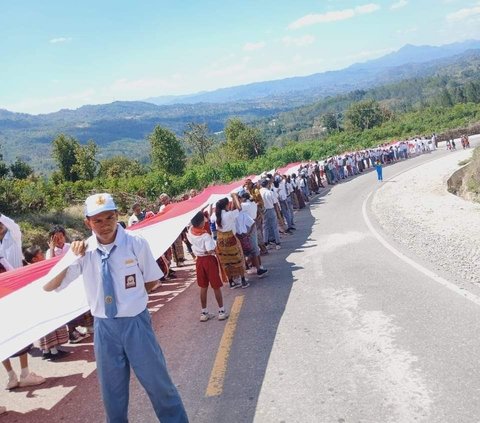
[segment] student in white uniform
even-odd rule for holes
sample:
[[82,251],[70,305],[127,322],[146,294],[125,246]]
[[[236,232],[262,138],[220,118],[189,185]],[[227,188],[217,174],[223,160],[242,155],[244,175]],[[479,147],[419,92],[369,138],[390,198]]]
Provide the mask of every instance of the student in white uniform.
[[78,256],[77,261],[45,285],[44,289],[48,291],[64,288],[82,273],[87,299],[94,317],[95,343],[94,347],[97,364],[97,371],[108,422],[123,423],[128,422],[128,409],[130,374],[130,366],[148,394],[158,418],[163,423],[186,423],[188,419],[180,397],[168,373],[164,357],[154,333],[147,307],[147,290],[150,285],[156,284],[163,275],[155,260],[147,243],[143,238],[125,231],[117,222],[118,216],[117,209],[109,193],[91,195],[85,202],[85,223],[94,233],[85,241],[74,241],[71,246],[72,252]]

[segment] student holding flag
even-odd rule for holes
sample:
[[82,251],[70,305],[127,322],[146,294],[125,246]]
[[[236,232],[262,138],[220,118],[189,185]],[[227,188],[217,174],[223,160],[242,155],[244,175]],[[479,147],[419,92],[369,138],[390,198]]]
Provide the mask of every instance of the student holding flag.
[[168,373],[164,357],[153,330],[147,306],[147,289],[156,284],[163,275],[154,258],[146,241],[142,238],[124,230],[117,222],[118,218],[117,208],[110,194],[94,194],[85,200],[85,223],[93,232],[92,236],[85,241],[74,241],[71,246],[72,253],[79,258],[44,286],[47,291],[64,288],[81,274],[83,278],[87,299],[94,317],[95,339],[95,353],[99,380],[108,422],[123,423],[128,421],[128,409],[130,374],[130,367],[132,367],[138,379],[147,392],[159,420],[163,423],[186,423],[188,419],[180,397]]

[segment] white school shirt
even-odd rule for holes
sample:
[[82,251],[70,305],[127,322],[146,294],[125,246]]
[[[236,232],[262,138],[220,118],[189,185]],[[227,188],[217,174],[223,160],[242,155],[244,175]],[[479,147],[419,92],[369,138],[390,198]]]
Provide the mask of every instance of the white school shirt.
[[206,252],[215,250],[216,246],[216,243],[211,234],[207,232],[199,236],[197,235],[193,235],[190,230],[187,233],[187,237],[191,244],[192,250],[196,257],[207,256]]
[[243,210],[243,207],[242,209],[239,213],[238,217],[236,220],[236,233],[241,234],[249,233],[248,232],[249,230],[255,222],[253,218],[248,214],[248,212]]
[[287,191],[287,196],[291,196],[290,195],[294,190],[292,183],[286,182],[285,181],[286,193]]
[[235,233],[236,235],[236,220],[239,214],[239,210],[228,211],[222,210],[221,215],[221,227],[219,227],[218,223],[216,223],[217,231],[224,232],[232,231],[234,235]]
[[[146,240],[139,236],[126,231],[118,224],[115,242],[105,247],[109,250],[116,244],[116,248],[108,259],[109,267],[112,276],[115,294],[117,310],[117,317],[133,317],[144,311],[147,305],[148,297],[145,287],[145,283],[160,279],[163,275],[151,252],[150,248]],[[106,318],[105,309],[105,298],[101,276],[101,259],[97,248],[102,248],[94,234],[87,239],[87,248],[84,256],[79,258],[75,263],[68,268],[66,275],[58,290],[62,289],[82,274],[87,299],[92,315],[99,318]]]
[[129,218],[128,220],[127,227],[129,227],[139,222],[139,221],[138,217],[134,214],[132,214]]
[[287,191],[286,184],[284,180],[282,180],[279,184],[278,194],[281,201],[285,201],[287,197]]
[[274,207],[275,198],[273,192],[264,187],[260,188],[260,193],[263,200],[265,209],[273,209]]
[[258,207],[256,203],[252,201],[244,201],[246,202],[242,203],[242,211],[246,211],[253,220],[255,220],[257,216],[258,211]]
[[0,217],[0,221],[8,230],[4,236],[3,240],[0,243],[0,257],[2,257],[9,263],[12,268],[19,268],[23,266],[22,237],[21,231],[19,225],[10,218],[2,214]]
[[273,195],[274,200],[274,204],[278,204],[279,206],[279,197],[278,190],[280,189],[273,187],[271,191]]
[[[66,254],[70,248],[71,243],[65,243],[63,247],[62,248],[56,247],[54,247],[54,256],[57,257]],[[46,259],[48,259],[52,257],[51,255],[51,251],[49,248],[46,253]]]

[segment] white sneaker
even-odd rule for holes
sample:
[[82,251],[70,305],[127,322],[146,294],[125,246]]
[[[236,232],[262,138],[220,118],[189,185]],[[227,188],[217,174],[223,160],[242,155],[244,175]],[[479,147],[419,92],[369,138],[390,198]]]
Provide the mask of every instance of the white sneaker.
[[200,317],[200,321],[203,322],[205,322],[209,320],[211,316],[207,311],[207,313],[203,312],[202,312]]
[[35,373],[31,372],[25,377],[20,377],[20,381],[19,386],[22,387],[34,386],[42,384],[47,380],[41,376],[35,374]]
[[0,406],[0,415],[5,413],[6,411],[6,407],[2,406]]
[[224,320],[228,318],[229,316],[229,314],[225,311],[219,311],[218,316],[218,320]]
[[7,384],[6,389],[9,390],[13,389],[19,386],[19,383],[18,378],[16,374],[14,374],[14,376],[10,378]]

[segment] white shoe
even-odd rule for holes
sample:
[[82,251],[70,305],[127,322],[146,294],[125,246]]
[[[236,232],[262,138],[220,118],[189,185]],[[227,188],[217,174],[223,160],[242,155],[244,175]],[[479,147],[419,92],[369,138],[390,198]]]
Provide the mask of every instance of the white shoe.
[[225,311],[219,311],[218,316],[218,320],[224,320],[228,318],[229,316],[229,314]]
[[201,322],[205,322],[209,320],[212,316],[207,312],[208,313],[202,312],[200,316],[200,320]]
[[0,406],[0,415],[5,413],[6,411],[6,407],[2,406]]
[[42,384],[47,380],[41,376],[35,374],[35,373],[31,372],[25,377],[20,377],[20,381],[19,386],[22,387],[34,386]]
[[16,374],[14,374],[14,376],[10,378],[7,384],[6,389],[9,390],[13,389],[19,386],[19,383],[18,378]]

